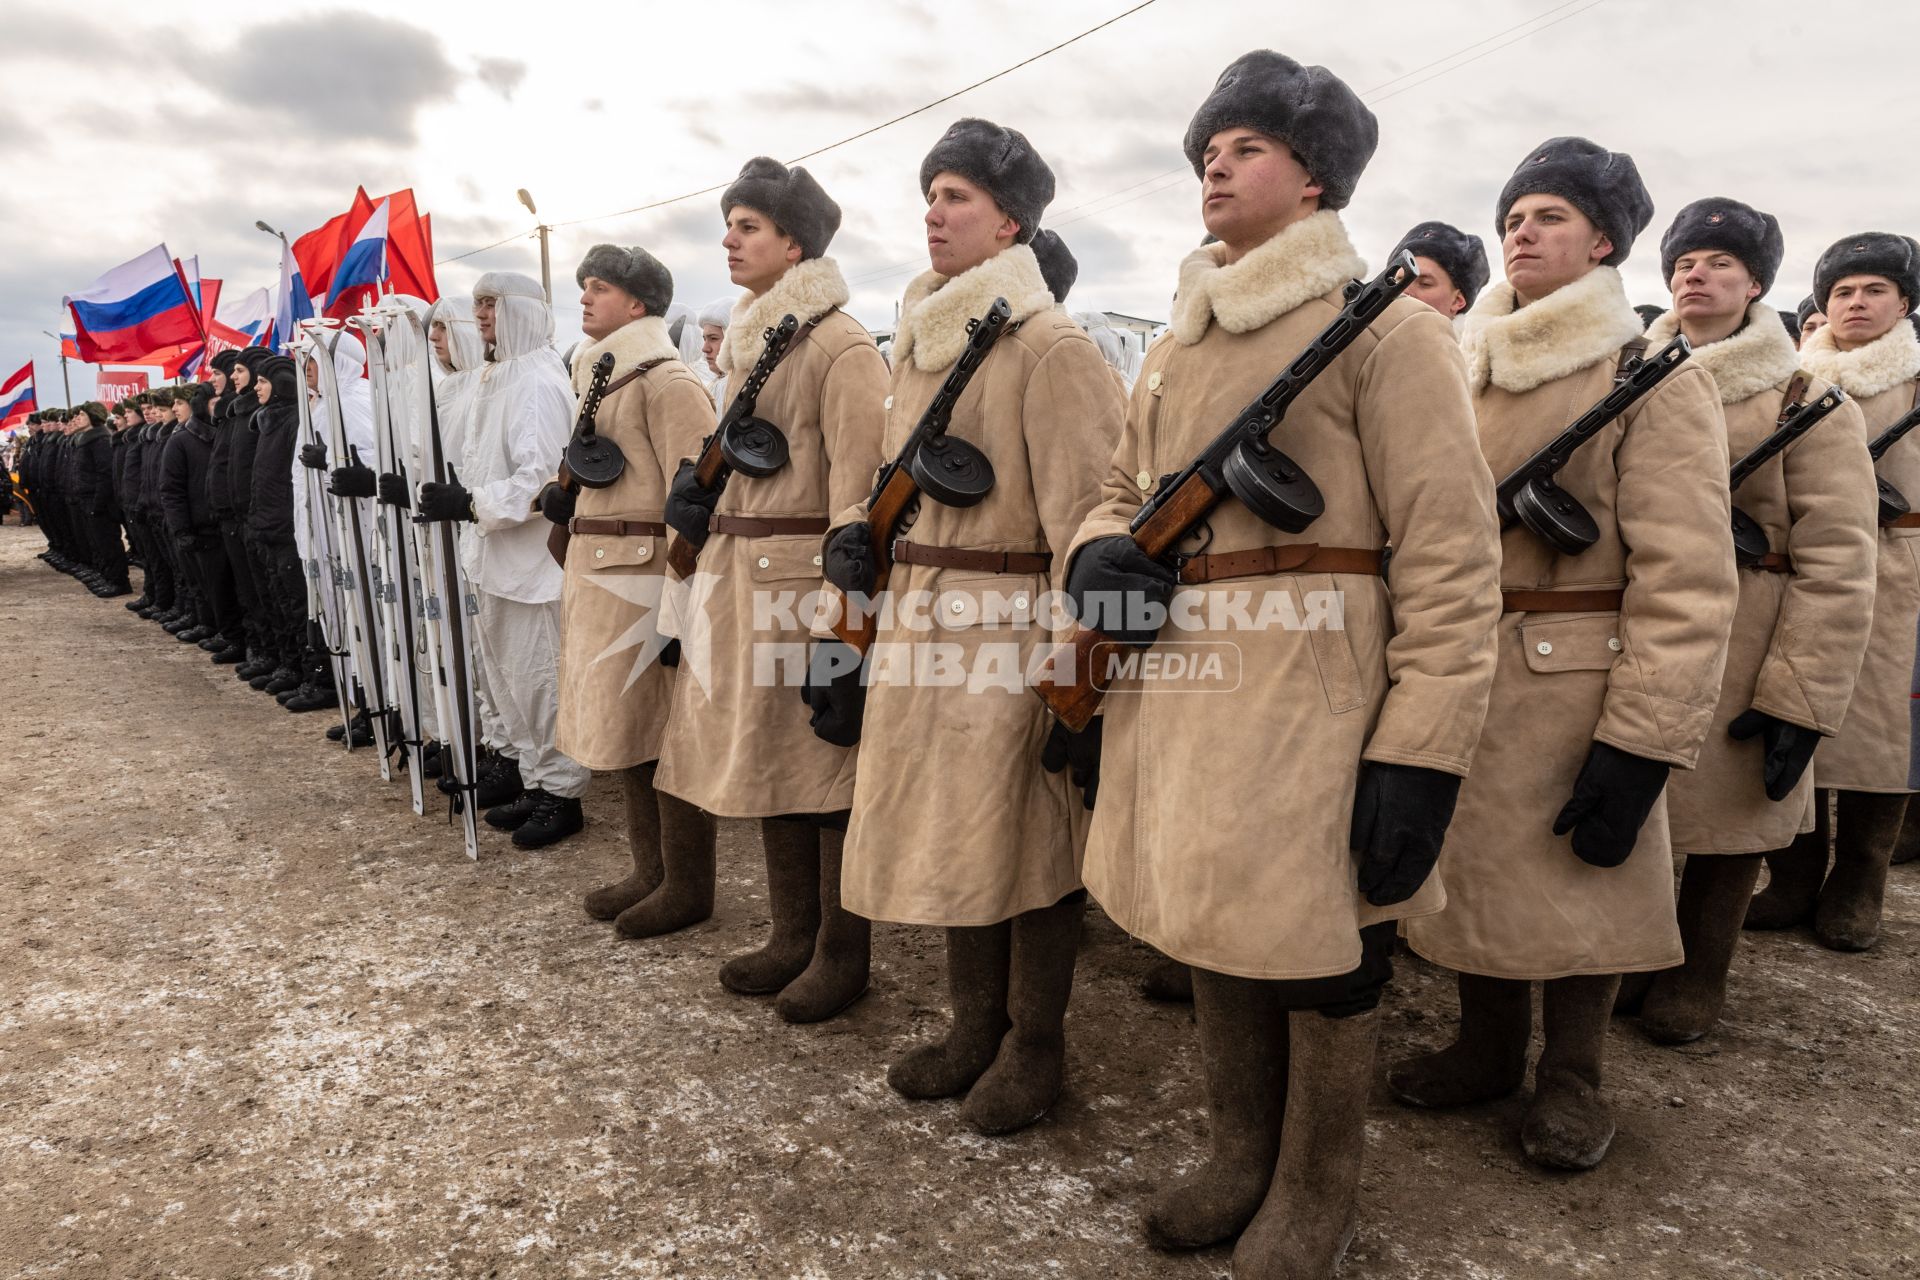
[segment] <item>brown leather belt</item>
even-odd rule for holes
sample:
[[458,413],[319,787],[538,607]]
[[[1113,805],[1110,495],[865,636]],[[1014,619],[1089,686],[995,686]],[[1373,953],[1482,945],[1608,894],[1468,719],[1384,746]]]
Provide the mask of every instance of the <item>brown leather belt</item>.
[[1201,584],[1220,580],[1288,573],[1311,574],[1352,574],[1380,576],[1384,567],[1382,553],[1376,549],[1325,547],[1310,543],[1251,548],[1242,551],[1193,556],[1180,568],[1179,581],[1188,584]]
[[568,521],[568,529],[570,534],[581,535],[644,536],[665,536],[668,530],[662,522],[573,517]]
[[1754,563],[1745,567],[1760,571],[1788,574],[1794,572],[1790,556],[1784,553],[1770,553],[1764,555]]
[[1885,523],[1882,527],[1899,528],[1920,528],[1920,513],[1909,513],[1898,517],[1891,521]]
[[765,517],[712,514],[709,519],[709,532],[749,537],[785,535],[824,534],[829,528],[829,520],[825,517]]
[[1623,606],[1624,590],[1606,590],[1563,591],[1545,590],[1502,590],[1503,612],[1600,612],[1617,611]]
[[896,539],[891,546],[893,562],[995,574],[1035,574],[1047,572],[1051,564],[1051,553],[1002,552],[935,546],[914,543],[905,539]]

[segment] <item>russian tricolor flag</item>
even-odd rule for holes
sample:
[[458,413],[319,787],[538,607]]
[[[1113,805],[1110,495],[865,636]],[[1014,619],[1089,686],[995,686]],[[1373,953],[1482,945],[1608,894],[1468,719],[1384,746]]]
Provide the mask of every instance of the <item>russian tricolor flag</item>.
[[301,322],[313,318],[315,311],[295,250],[283,243],[278,301],[272,327],[270,344],[276,352],[285,352],[292,336]]
[[202,338],[198,314],[180,269],[163,244],[111,270],[85,288],[63,298],[76,324],[76,343],[84,360],[94,363],[135,361],[160,348],[197,342]]
[[244,297],[230,309],[224,306],[220,307],[217,322],[245,335],[248,340],[245,345],[264,345],[268,338],[274,319],[274,304],[269,290],[263,287]]
[[34,385],[32,364],[31,360],[0,384],[0,429],[10,428],[23,421],[38,409]]
[[345,318],[357,313],[365,303],[378,299],[380,285],[389,278],[388,247],[389,201],[383,199],[349,245],[333,275],[325,312],[330,318]]

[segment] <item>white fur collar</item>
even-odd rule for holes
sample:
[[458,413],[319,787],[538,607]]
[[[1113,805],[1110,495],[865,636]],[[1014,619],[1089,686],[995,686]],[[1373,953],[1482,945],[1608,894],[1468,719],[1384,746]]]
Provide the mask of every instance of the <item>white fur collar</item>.
[[1355,251],[1336,211],[1322,210],[1292,224],[1232,264],[1225,264],[1226,247],[1216,242],[1192,252],[1181,264],[1171,327],[1177,341],[1186,346],[1200,342],[1211,320],[1233,334],[1254,331],[1311,299],[1320,297],[1365,273],[1365,264]]
[[840,269],[832,259],[823,257],[795,263],[767,292],[756,299],[751,293],[743,294],[732,309],[726,336],[716,360],[723,374],[751,370],[764,348],[764,333],[789,313],[802,325],[815,320],[834,307],[846,306],[850,295]]
[[[1713,376],[1723,405],[1733,405],[1786,382],[1801,366],[1800,356],[1773,309],[1758,301],[1750,304],[1744,326],[1726,338],[1693,349],[1692,359]],[[1661,348],[1680,331],[1676,312],[1670,311],[1657,318],[1645,332],[1652,348]]]
[[1824,326],[1804,341],[1800,353],[1802,364],[1811,372],[1837,385],[1856,399],[1870,398],[1920,374],[1920,338],[1909,321],[1902,317],[1888,333],[1870,343],[1850,351],[1840,351],[1835,344],[1829,327]]
[[948,368],[960,357],[968,338],[966,321],[983,315],[996,297],[1008,300],[1013,324],[1052,308],[1054,300],[1041,275],[1036,257],[1028,245],[1014,245],[957,277],[949,278],[931,270],[916,278],[906,289],[893,350],[895,363],[911,355],[916,367],[926,373]]
[[1515,310],[1516,294],[1507,282],[1487,289],[1467,315],[1462,341],[1472,388],[1482,390],[1489,382],[1511,393],[1519,394],[1602,361],[1614,359],[1623,345],[1641,333],[1641,322],[1629,303],[1618,270],[1603,265],[1531,305]]
[[571,370],[572,385],[576,395],[583,395],[591,383],[593,366],[602,354],[610,352],[616,357],[612,378],[617,379],[641,364],[663,357],[678,357],[678,349],[671,341],[664,319],[652,316],[644,316],[625,325],[598,342],[584,344],[573,354]]

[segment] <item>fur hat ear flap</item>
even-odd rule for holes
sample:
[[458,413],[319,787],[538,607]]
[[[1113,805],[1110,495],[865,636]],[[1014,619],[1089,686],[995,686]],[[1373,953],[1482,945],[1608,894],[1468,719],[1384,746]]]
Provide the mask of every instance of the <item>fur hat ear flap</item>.
[[1482,239],[1440,221],[1426,221],[1413,227],[1394,248],[1393,257],[1404,251],[1428,258],[1440,266],[1471,307],[1489,279],[1490,267]]
[[1723,196],[1697,200],[1682,209],[1661,240],[1662,275],[1671,282],[1677,258],[1688,252],[1715,251],[1728,253],[1741,261],[1760,286],[1762,296],[1771,288],[1784,254],[1783,236],[1775,217]]
[[1204,172],[1204,154],[1209,139],[1221,130],[1237,126],[1251,128],[1284,142],[1322,189],[1320,208],[1336,210],[1346,207],[1378,143],[1378,124],[1374,115],[1346,83],[1322,66],[1306,66],[1272,50],[1256,50],[1243,55],[1225,69],[1189,124],[1182,147],[1197,176]]
[[1021,132],[978,118],[966,118],[956,122],[925,156],[919,171],[920,191],[926,193],[940,172],[952,172],[984,189],[1001,209],[1019,225],[1015,243],[1028,244],[1037,233],[1043,212],[1054,196],[1055,180],[1050,168]]
[[622,289],[644,304],[649,316],[664,317],[672,302],[673,280],[667,268],[643,248],[598,244],[588,251],[576,271],[576,284],[583,288],[588,277],[596,277]]
[[1501,192],[1496,205],[1496,234],[1503,236],[1506,217],[1513,204],[1525,195],[1540,194],[1563,197],[1589,218],[1612,243],[1612,251],[1601,264],[1615,267],[1625,261],[1637,236],[1650,224],[1654,205],[1630,155],[1612,152],[1583,137],[1557,137],[1544,142],[1522,161]]
[[1056,232],[1043,229],[1035,234],[1030,246],[1036,257],[1042,277],[1056,304],[1064,304],[1077,278],[1079,267],[1076,259]]
[[1879,275],[1893,282],[1912,308],[1920,306],[1920,244],[1910,237],[1884,232],[1864,232],[1842,238],[1822,254],[1815,268],[1813,297],[1824,312],[1832,288],[1839,280],[1852,275]]
[[761,156],[750,159],[720,199],[723,218],[739,205],[760,211],[801,246],[803,261],[823,256],[841,224],[841,210],[805,168],[790,168],[769,157]]

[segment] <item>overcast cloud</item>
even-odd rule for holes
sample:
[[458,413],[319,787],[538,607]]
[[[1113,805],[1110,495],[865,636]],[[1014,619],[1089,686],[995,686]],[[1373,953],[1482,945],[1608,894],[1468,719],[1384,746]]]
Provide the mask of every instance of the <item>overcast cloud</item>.
[[[514,189],[529,187],[553,230],[556,311],[564,341],[576,328],[571,266],[598,240],[647,245],[675,272],[677,300],[696,306],[727,293],[716,195],[624,217],[608,214],[726,181],[751,154],[790,158],[868,127],[1019,61],[1127,8],[1128,0],[865,3],[485,7],[425,0],[403,8],[337,5],[315,18],[234,7],[195,27],[156,26],[152,6],[97,2],[84,10],[13,0],[0,15],[0,159],[11,179],[0,213],[0,377],[32,355],[47,404],[60,374],[44,330],[64,326],[60,295],[162,239],[237,296],[277,281],[277,242],[252,228],[257,218],[297,235],[343,209],[356,183],[375,193],[410,184],[432,218],[442,260],[529,228]],[[1771,303],[1788,309],[1803,295],[1820,249],[1863,227],[1920,233],[1920,183],[1911,174],[1920,92],[1907,68],[1920,39],[1920,7],[1905,0],[1817,5],[1761,0],[1678,6],[1651,0],[1495,0],[1438,7],[1429,0],[1364,0],[1312,5],[1219,0],[1160,0],[1142,12],[949,104],[806,162],[846,211],[833,251],[854,289],[853,312],[872,326],[890,324],[898,294],[924,264],[918,160],[953,118],[979,114],[1024,130],[1055,168],[1059,188],[1048,218],[1082,261],[1071,306],[1164,318],[1178,260],[1200,238],[1196,183],[1178,151],[1185,123],[1227,61],[1261,45],[1330,67],[1363,93],[1381,118],[1381,145],[1345,217],[1362,252],[1375,266],[1406,226],[1436,216],[1488,237],[1494,197],[1516,162],[1544,137],[1577,132],[1634,155],[1657,201],[1656,218],[1624,269],[1635,301],[1662,301],[1657,238],[1679,207],[1706,194],[1739,197],[1779,216],[1789,252]],[[438,268],[443,292],[465,291],[485,269],[538,271],[538,242],[518,235],[503,246]],[[75,397],[91,391],[91,369],[73,367]]]

